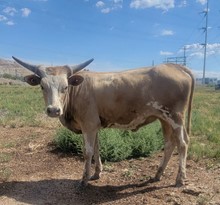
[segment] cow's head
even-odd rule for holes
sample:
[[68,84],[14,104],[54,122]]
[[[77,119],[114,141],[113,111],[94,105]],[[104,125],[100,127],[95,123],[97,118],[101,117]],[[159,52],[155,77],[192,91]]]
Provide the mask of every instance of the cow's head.
[[76,73],[84,68],[94,60],[92,59],[78,65],[72,66],[61,66],[47,67],[39,65],[33,65],[22,61],[14,57],[12,57],[16,62],[24,67],[34,73],[34,74],[26,76],[24,79],[27,83],[33,86],[40,85],[42,90],[46,106],[46,113],[51,117],[60,117],[63,113],[64,101],[67,91],[68,93],[68,85],[76,86],[82,83],[83,77],[76,74]]

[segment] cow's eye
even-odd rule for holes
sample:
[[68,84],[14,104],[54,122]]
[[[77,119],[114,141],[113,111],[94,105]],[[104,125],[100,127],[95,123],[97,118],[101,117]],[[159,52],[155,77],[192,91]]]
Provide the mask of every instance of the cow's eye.
[[41,84],[41,90],[44,90],[43,86]]

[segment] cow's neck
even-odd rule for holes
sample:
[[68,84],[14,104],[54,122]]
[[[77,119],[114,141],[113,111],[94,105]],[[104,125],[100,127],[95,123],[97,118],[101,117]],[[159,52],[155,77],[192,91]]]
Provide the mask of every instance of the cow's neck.
[[73,104],[74,103],[71,103],[69,99],[71,99],[72,93],[71,88],[65,97],[64,102],[63,115],[59,118],[62,124],[69,129],[74,132],[78,134],[82,133],[78,125],[74,116],[74,109],[75,111]]

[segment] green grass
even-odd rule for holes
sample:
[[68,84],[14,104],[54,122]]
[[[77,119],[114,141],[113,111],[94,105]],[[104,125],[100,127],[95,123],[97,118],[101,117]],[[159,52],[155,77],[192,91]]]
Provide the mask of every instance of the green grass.
[[193,105],[192,122],[192,126],[191,143],[189,149],[189,157],[193,158],[198,160],[202,158],[209,158],[220,159],[220,92],[215,90],[211,87],[198,87],[195,91],[194,101]]
[[24,126],[37,126],[41,123],[38,119],[38,117],[40,113],[44,114],[44,104],[41,91],[40,91],[39,87],[21,86],[6,86],[1,85],[0,88],[0,125],[3,126],[8,126],[12,128]]
[[[191,140],[189,150],[189,157],[198,160],[205,158],[210,158],[220,160],[220,91],[215,91],[213,87],[197,87],[195,91],[192,116]],[[46,127],[50,121],[44,116],[45,108],[41,91],[39,87],[7,85],[0,85],[0,126],[5,126],[13,128],[27,126]],[[99,134],[100,135],[101,153],[103,160],[113,161],[117,161],[123,158],[137,157],[142,156],[148,156],[156,150],[161,148],[161,129],[159,123],[146,126],[135,133],[113,129],[109,129],[101,130]],[[58,130],[55,139],[58,147],[66,152],[69,150],[81,155],[82,137],[75,135],[73,136],[71,132],[62,128]],[[53,127],[56,127],[53,122]]]

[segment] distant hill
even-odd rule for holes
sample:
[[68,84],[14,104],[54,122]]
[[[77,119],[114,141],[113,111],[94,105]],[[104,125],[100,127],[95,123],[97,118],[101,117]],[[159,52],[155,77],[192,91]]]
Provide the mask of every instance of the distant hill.
[[27,84],[23,82],[23,77],[30,74],[31,72],[22,67],[15,62],[16,61],[3,59],[0,58],[0,85],[6,85],[4,84],[15,85],[25,85]]
[[24,76],[30,74],[30,72],[16,63],[16,62],[12,60],[0,59],[0,77],[1,77],[5,74],[10,74],[10,75],[19,77]]

